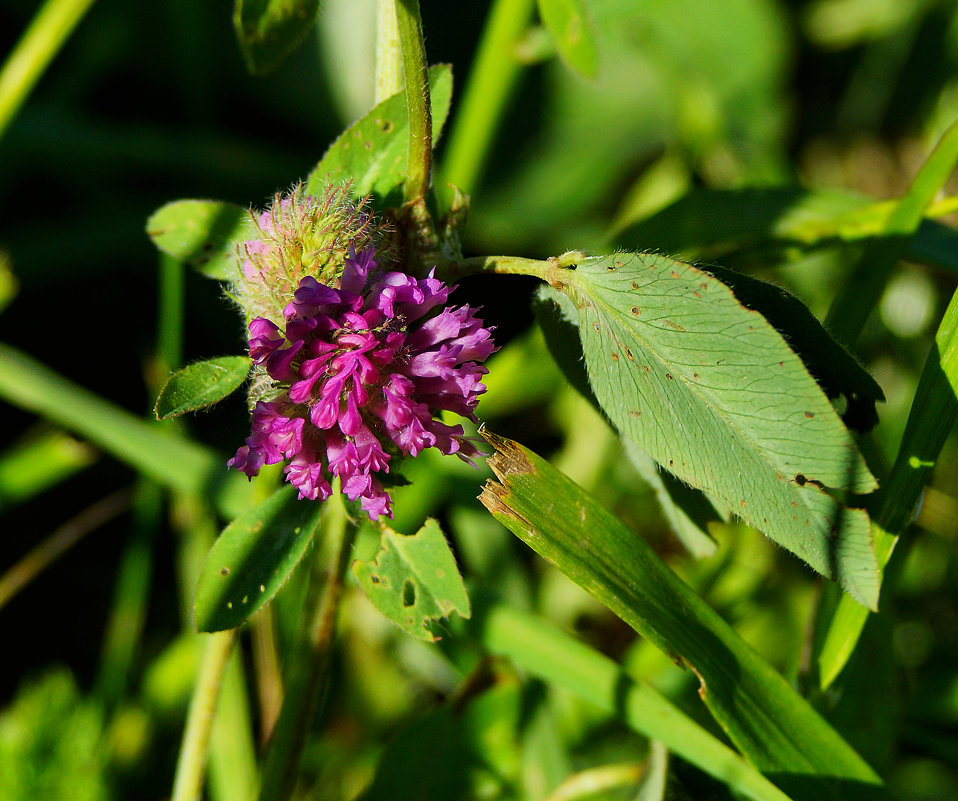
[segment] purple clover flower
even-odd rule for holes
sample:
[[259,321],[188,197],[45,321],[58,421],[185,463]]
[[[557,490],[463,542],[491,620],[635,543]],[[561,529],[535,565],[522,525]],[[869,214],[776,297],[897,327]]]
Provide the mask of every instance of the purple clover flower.
[[249,323],[249,351],[252,359],[282,391],[271,400],[257,402],[252,413],[252,432],[227,465],[256,476],[263,465],[287,460],[286,479],[298,489],[300,498],[322,501],[331,494],[331,477],[339,476],[343,493],[360,504],[373,520],[392,514],[390,499],[376,475],[388,472],[394,456],[415,456],[430,446],[469,461],[479,453],[460,425],[447,425],[434,416],[448,410],[475,421],[474,408],[485,387],[480,379],[488,370],[479,364],[496,350],[490,332],[469,306],[445,307],[452,289],[431,275],[421,280],[399,272],[388,272],[375,279],[377,266],[372,248],[347,256],[339,290],[308,276],[302,278],[283,314],[284,328],[261,316]]

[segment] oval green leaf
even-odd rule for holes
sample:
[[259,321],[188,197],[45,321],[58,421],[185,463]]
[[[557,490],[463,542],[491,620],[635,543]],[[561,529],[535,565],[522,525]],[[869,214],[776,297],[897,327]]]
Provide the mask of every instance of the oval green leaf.
[[230,278],[234,272],[229,251],[230,242],[245,240],[251,221],[249,210],[231,203],[209,200],[181,200],[167,204],[156,211],[147,221],[147,232],[157,248],[192,267],[208,277],[223,280]]
[[[408,119],[404,93],[399,93],[384,100],[340,135],[307,178],[306,187],[307,194],[320,195],[326,182],[352,181],[352,191],[357,198],[371,193],[376,196],[381,207],[395,207],[401,203],[401,189],[405,176],[408,142]],[[448,65],[437,65],[429,69],[433,140],[437,140],[447,117],[452,96],[452,68]]]
[[579,308],[579,330],[590,383],[603,411],[619,430],[666,469],[709,496],[809,564],[814,570],[836,581],[860,603],[875,608],[880,579],[867,512],[844,505],[834,492],[869,492],[877,486],[850,435],[817,383],[779,333],[757,312],[742,305],[728,287],[704,270],[657,255],[621,253],[582,260],[575,268],[557,268],[550,278]]
[[252,363],[250,358],[245,356],[226,356],[212,359],[190,365],[174,373],[163,387],[157,399],[154,412],[158,420],[168,419],[215,404],[239,388],[246,379]]
[[234,24],[240,47],[249,71],[254,74],[265,74],[276,68],[303,40],[313,30],[320,0],[236,0],[234,10]]
[[287,486],[242,514],[226,527],[209,553],[198,583],[194,605],[194,626],[200,632],[213,632],[238,627],[273,597],[306,554],[311,544],[318,525],[322,504],[299,500],[295,488]]
[[588,79],[594,79],[598,71],[598,49],[596,44],[594,30],[584,0],[538,0],[539,14],[545,26],[552,36],[561,59],[572,71]]
[[438,639],[432,631],[432,624],[456,611],[465,618],[470,617],[470,605],[463,581],[450,548],[437,522],[430,518],[415,535],[405,536],[388,528],[384,530],[380,550],[374,561],[355,561],[352,569],[363,591],[382,614],[401,629],[418,638],[430,641]]

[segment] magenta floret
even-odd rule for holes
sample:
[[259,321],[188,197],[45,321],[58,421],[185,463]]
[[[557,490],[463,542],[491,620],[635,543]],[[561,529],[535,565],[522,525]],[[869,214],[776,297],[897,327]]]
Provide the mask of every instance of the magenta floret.
[[251,434],[227,465],[254,477],[264,465],[286,461],[286,477],[304,499],[323,500],[331,494],[331,477],[340,477],[343,493],[360,504],[373,520],[392,513],[390,499],[376,475],[388,473],[393,456],[415,456],[428,447],[471,461],[478,452],[460,425],[448,425],[435,418],[441,411],[451,411],[472,420],[487,369],[479,364],[496,350],[491,334],[469,305],[443,309],[452,290],[432,275],[422,280],[396,271],[383,274],[375,280],[377,266],[371,248],[347,257],[339,289],[324,285],[311,277],[302,278],[284,312],[284,329],[259,316],[249,324],[249,355],[282,391],[271,400],[258,402],[253,410]]

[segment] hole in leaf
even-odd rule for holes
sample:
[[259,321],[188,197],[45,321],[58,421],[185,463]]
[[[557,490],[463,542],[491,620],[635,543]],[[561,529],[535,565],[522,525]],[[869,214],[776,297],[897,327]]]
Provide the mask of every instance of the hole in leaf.
[[407,608],[414,606],[416,602],[416,589],[415,584],[410,580],[408,579],[404,581],[402,588],[402,605]]

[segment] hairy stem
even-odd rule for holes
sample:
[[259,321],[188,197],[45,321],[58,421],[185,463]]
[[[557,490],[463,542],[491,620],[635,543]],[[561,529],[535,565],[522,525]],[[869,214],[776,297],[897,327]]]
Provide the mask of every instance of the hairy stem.
[[401,48],[403,73],[409,118],[409,144],[406,180],[404,187],[404,203],[411,204],[424,200],[429,187],[431,164],[432,130],[429,83],[419,4],[418,0],[397,0],[396,5],[397,26]]

